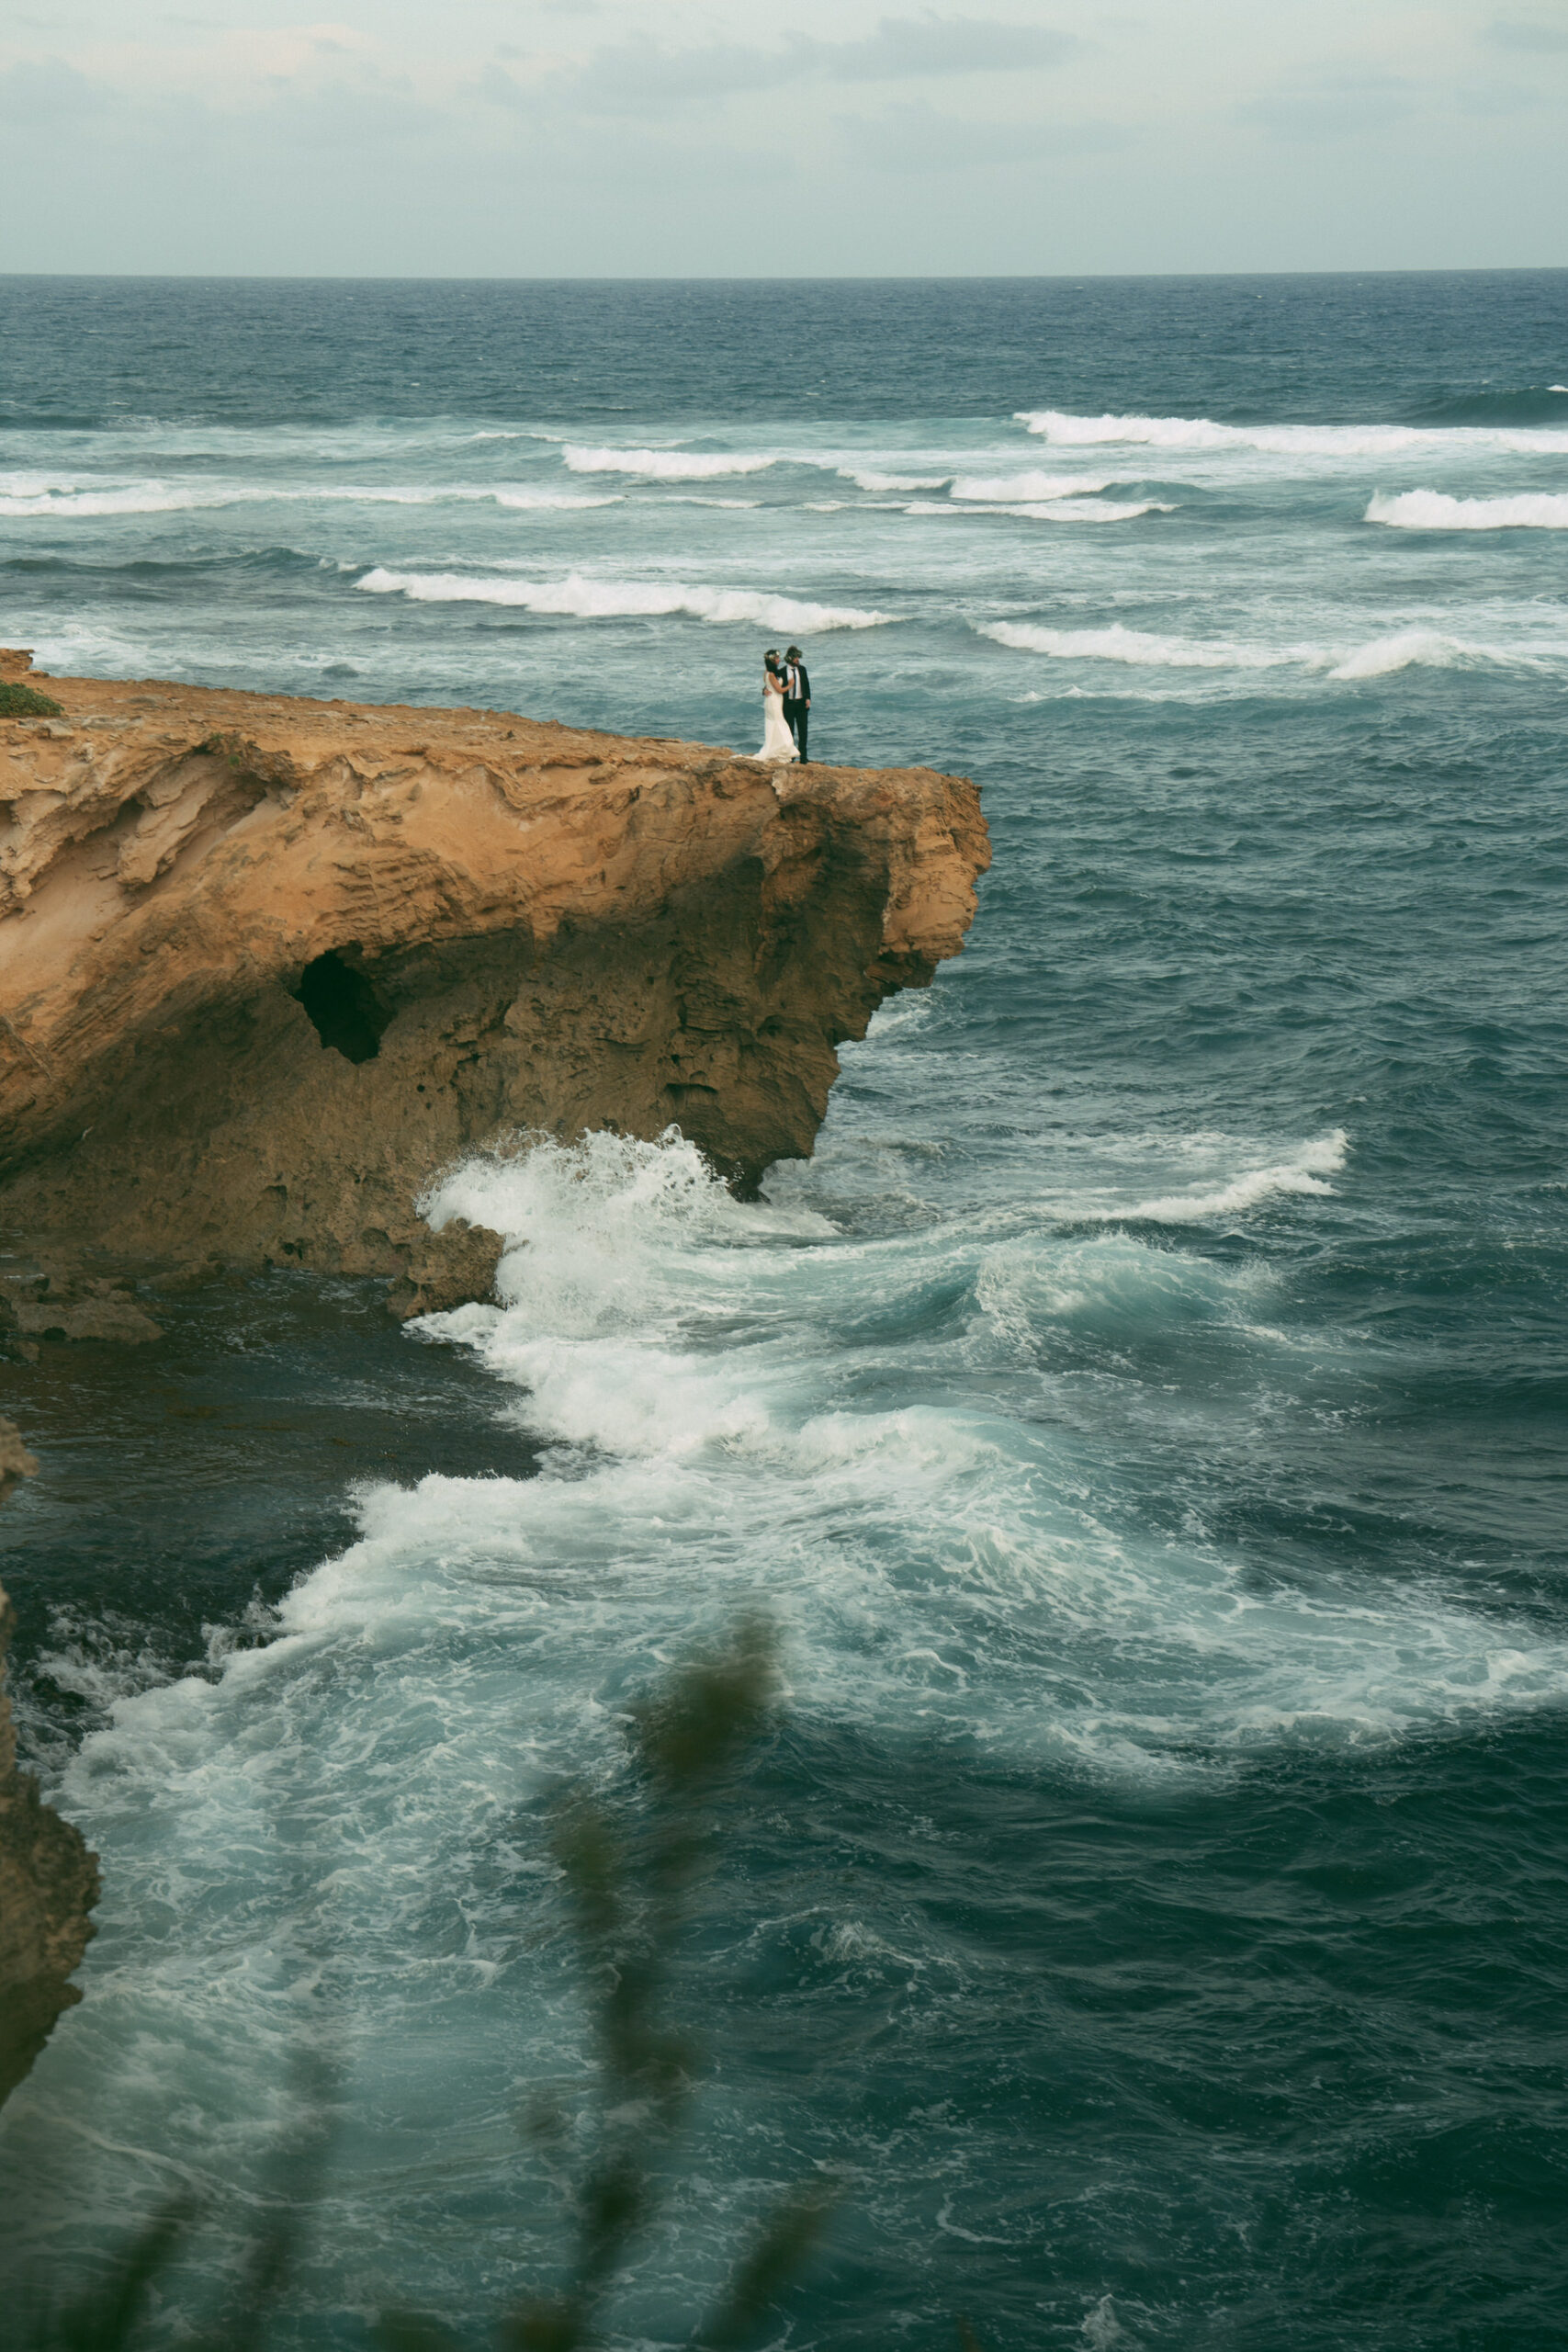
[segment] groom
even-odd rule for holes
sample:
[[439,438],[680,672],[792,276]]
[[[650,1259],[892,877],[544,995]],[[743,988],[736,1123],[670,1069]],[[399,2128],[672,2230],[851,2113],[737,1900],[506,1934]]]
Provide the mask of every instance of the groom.
[[785,652],[784,716],[795,742],[800,763],[807,763],[808,713],[810,706],[810,683],[799,647],[792,644]]

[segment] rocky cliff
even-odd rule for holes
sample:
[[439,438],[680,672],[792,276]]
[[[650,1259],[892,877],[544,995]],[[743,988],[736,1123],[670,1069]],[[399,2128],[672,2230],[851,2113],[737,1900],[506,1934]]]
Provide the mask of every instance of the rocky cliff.
[[[48,1248],[96,1249],[107,1263],[287,1263],[398,1276],[404,1307],[476,1285],[493,1244],[460,1235],[435,1244],[412,1210],[419,1189],[461,1151],[522,1131],[609,1127],[649,1136],[676,1123],[742,1189],[775,1159],[809,1153],[837,1069],[836,1044],[863,1035],[876,1004],[959,951],[989,850],[975,786],[926,770],[770,769],[700,744],[604,736],[492,713],[311,703],[172,686],[48,679],[60,716],[0,718],[0,1226]],[[15,1311],[50,1330],[47,1273]],[[0,675],[27,673],[20,654],[0,658]]]
[[[0,2103],[29,2070],[59,2013],[82,1996],[69,1982],[94,1931],[89,1916],[98,1894],[97,1864],[77,1831],[40,1802],[37,1781],[17,1769],[15,1733],[4,1684],[4,1663],[12,1628],[11,1607],[0,1587]],[[0,1503],[35,1466],[12,1423],[0,1419]]]

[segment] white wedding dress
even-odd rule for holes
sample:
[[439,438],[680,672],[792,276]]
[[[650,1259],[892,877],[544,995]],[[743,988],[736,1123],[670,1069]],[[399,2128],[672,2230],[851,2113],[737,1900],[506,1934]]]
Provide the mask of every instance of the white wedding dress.
[[798,752],[784,714],[782,695],[764,690],[763,697],[765,726],[763,743],[754,758],[773,763],[795,762],[798,758]]

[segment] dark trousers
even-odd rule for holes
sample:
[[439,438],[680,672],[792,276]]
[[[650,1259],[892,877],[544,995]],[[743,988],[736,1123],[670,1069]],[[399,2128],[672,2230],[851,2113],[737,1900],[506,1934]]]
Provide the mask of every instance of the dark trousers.
[[808,703],[803,699],[795,699],[786,696],[784,701],[784,716],[796,744],[800,761],[804,763],[807,761]]

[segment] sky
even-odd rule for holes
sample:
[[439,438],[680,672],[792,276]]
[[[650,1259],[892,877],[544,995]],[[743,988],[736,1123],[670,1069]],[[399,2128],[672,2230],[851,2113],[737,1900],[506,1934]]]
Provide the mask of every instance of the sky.
[[801,0],[788,15],[733,0],[334,0],[315,18],[287,0],[191,0],[184,10],[123,0],[0,0],[0,271],[443,277],[995,275],[1530,266],[1568,265],[1568,0],[1332,0],[976,1]]

